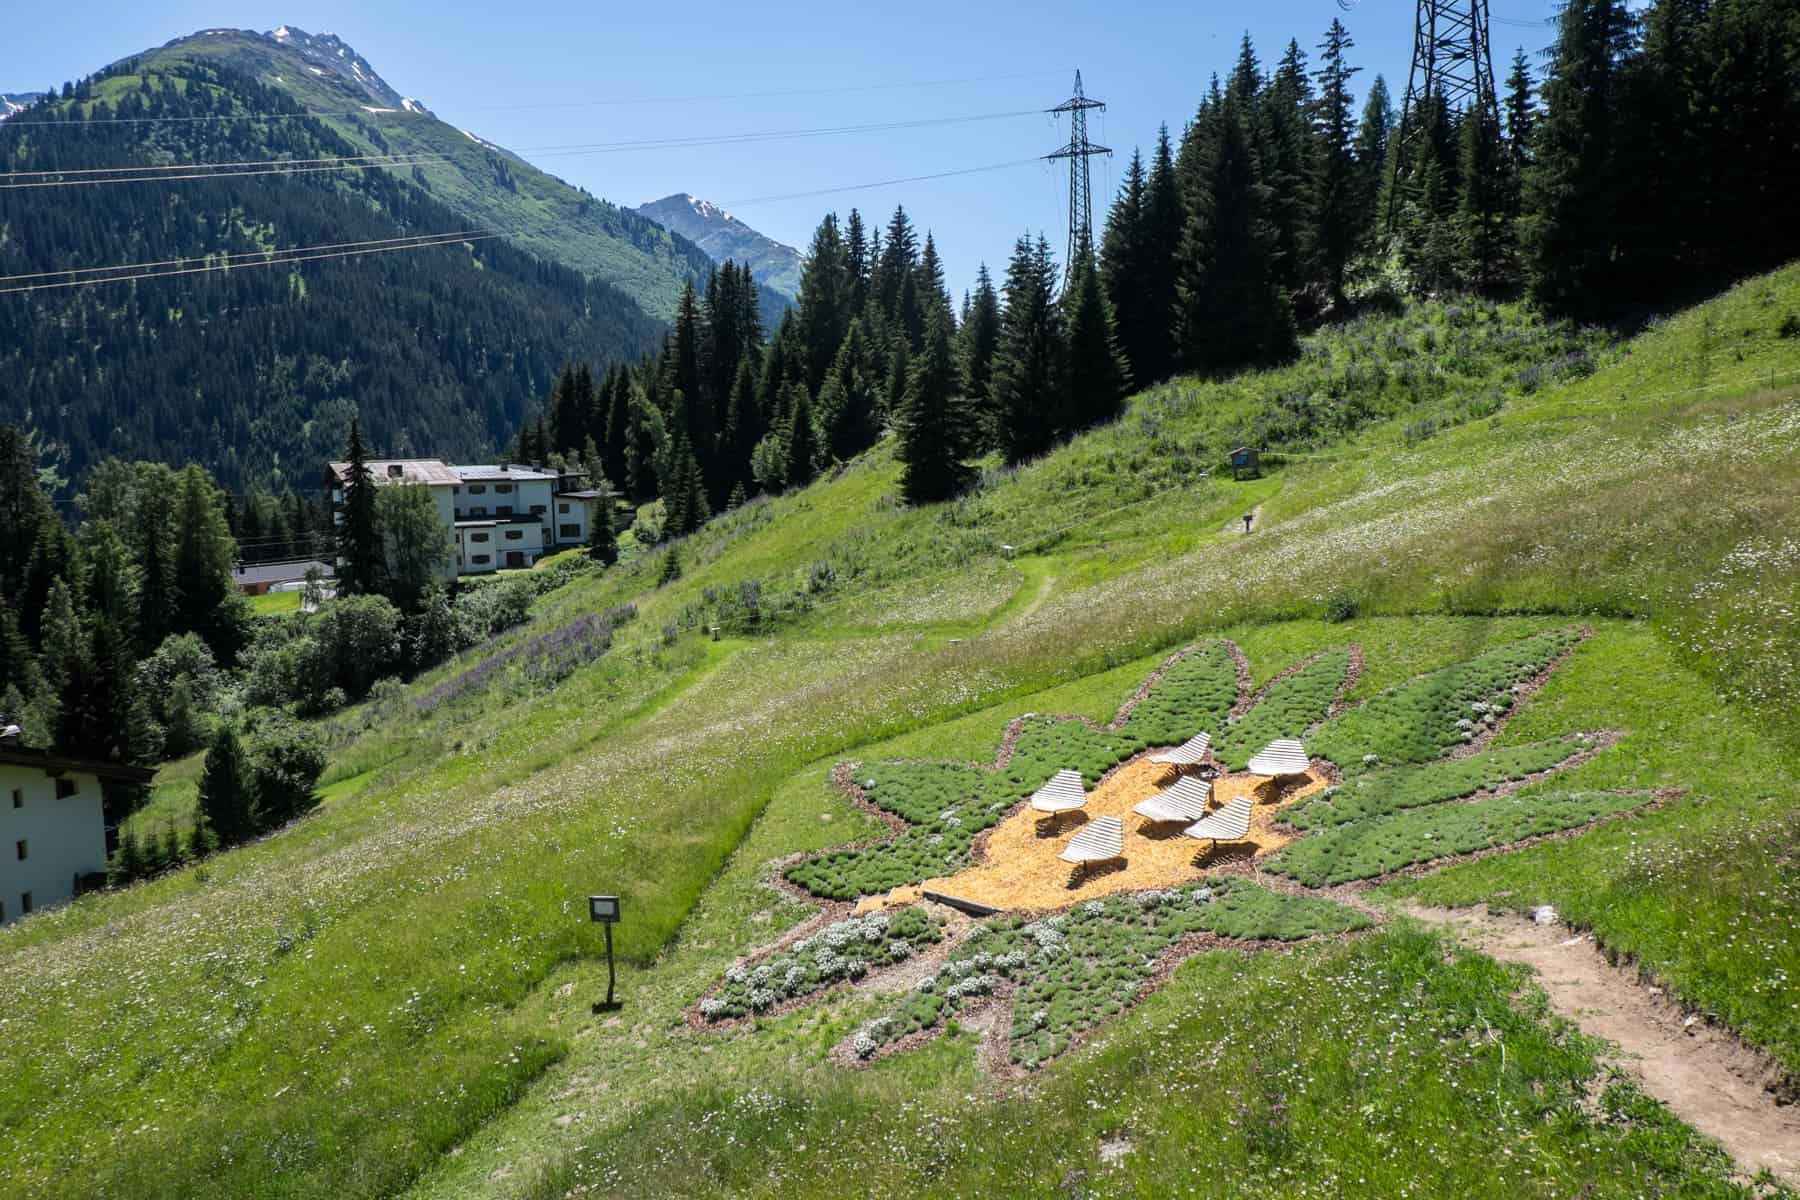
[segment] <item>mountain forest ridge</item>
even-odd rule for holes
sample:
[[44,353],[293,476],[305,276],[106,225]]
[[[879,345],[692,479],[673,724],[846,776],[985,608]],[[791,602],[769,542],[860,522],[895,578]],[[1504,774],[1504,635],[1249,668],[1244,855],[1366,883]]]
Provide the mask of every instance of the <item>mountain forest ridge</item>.
[[[231,487],[312,488],[319,463],[338,453],[353,409],[385,450],[484,459],[513,434],[569,355],[618,363],[652,350],[684,287],[705,282],[716,266],[703,250],[633,211],[598,199],[439,119],[391,86],[342,39],[283,26],[270,33],[212,29],[117,62],[82,84],[42,98],[26,120],[77,120],[117,113],[211,118],[231,111],[319,114],[275,122],[92,123],[79,145],[17,127],[0,146],[0,170],[375,154],[441,157],[423,166],[176,183],[187,203],[169,217],[158,207],[159,186],[83,187],[36,193],[13,208],[14,236],[0,250],[0,275],[46,271],[476,228],[522,229],[517,238],[469,242],[467,250],[348,258],[306,271],[235,271],[214,283],[187,277],[0,297],[0,377],[18,383],[0,395],[6,418],[28,424],[54,453],[55,469],[73,481],[107,454],[183,461],[195,421],[213,429],[201,461]],[[118,324],[119,336],[102,338],[86,360],[66,354],[66,328]],[[247,305],[266,323],[257,338],[239,343],[244,321],[218,319]],[[787,302],[766,293],[756,298],[769,322]]]

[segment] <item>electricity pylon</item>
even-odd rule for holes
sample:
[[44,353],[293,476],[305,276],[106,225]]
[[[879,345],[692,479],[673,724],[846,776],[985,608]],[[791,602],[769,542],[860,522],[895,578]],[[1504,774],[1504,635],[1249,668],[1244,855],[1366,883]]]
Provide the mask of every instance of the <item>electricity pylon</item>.
[[1071,120],[1070,139],[1066,145],[1043,157],[1047,160],[1068,159],[1070,167],[1068,247],[1064,275],[1064,289],[1069,286],[1075,264],[1088,254],[1092,247],[1091,206],[1088,159],[1096,155],[1111,155],[1111,148],[1094,144],[1088,139],[1086,114],[1090,110],[1104,110],[1105,102],[1084,97],[1080,71],[1076,70],[1073,97],[1046,111],[1054,115],[1068,114]]
[[1388,205],[1390,227],[1397,213],[1400,186],[1411,156],[1408,149],[1422,134],[1427,123],[1421,108],[1440,97],[1451,114],[1470,109],[1498,124],[1498,112],[1491,57],[1487,0],[1417,0],[1414,50],[1394,154],[1394,172]]

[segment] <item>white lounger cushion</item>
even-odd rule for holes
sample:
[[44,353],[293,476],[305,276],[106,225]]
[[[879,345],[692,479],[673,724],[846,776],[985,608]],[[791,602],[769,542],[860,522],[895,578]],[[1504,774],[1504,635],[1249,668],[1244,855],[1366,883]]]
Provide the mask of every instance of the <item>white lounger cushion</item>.
[[1196,822],[1184,831],[1187,836],[1218,841],[1236,841],[1244,839],[1248,832],[1250,815],[1253,802],[1251,796],[1245,795],[1234,799],[1217,811]]
[[1061,769],[1031,796],[1031,805],[1034,810],[1046,813],[1060,813],[1082,808],[1087,800],[1080,772],[1073,769]]
[[1310,768],[1310,762],[1303,748],[1302,742],[1297,739],[1280,739],[1272,742],[1248,761],[1247,769],[1250,774],[1274,777],[1279,776],[1305,774]]
[[1102,861],[1121,857],[1123,828],[1120,818],[1112,816],[1096,818],[1074,835],[1059,856],[1064,861],[1074,863]]
[[1134,807],[1133,812],[1153,822],[1192,822],[1205,817],[1211,783],[1188,775],[1180,779],[1174,787],[1152,796]]
[[1196,765],[1205,761],[1210,749],[1210,735],[1203,732],[1185,741],[1181,746],[1153,755],[1149,761],[1157,764],[1181,766]]

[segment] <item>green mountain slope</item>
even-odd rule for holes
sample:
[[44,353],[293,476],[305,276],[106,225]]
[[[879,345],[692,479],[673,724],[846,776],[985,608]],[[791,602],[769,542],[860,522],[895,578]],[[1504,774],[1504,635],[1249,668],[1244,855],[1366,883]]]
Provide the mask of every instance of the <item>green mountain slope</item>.
[[[1659,983],[1800,1073],[1796,943],[1800,725],[1792,708],[1800,480],[1799,268],[1794,266],[1580,362],[1508,362],[1463,332],[1467,306],[1438,306],[1309,339],[1301,365],[1214,382],[1180,379],[1133,398],[1125,416],[946,505],[905,509],[887,444],[805,490],[716,518],[682,546],[682,576],[659,585],[667,550],[631,548],[620,567],[542,596],[528,627],[337,721],[327,803],[285,832],[127,891],[93,897],[0,931],[0,1195],[876,1195],[1399,1195],[1751,1196],[1719,1151],[1601,1063],[1594,1043],[1548,1021],[1524,979],[1382,910],[1393,891],[1511,908],[1550,903]],[[1220,942],[1105,1013],[1102,1031],[1021,1086],[989,1074],[976,1018],[863,1071],[833,1051],[899,996],[844,985],[808,1006],[709,1032],[687,1016],[732,965],[816,912],[773,881],[798,856],[871,841],[892,831],[831,785],[837,763],[985,759],[1021,713],[1108,718],[1179,647],[1227,636],[1242,650],[1247,689],[1333,647],[1359,647],[1355,704],[1535,636],[1578,628],[1585,635],[1537,691],[1521,694],[1492,748],[1505,752],[1578,730],[1611,732],[1557,787],[1655,795],[1656,804],[1585,831],[1367,892],[1375,929],[1274,954]],[[608,656],[545,691],[503,668],[512,647],[625,601],[639,610]],[[1319,398],[1377,366],[1391,379],[1389,416],[1350,435],[1333,431],[1299,392],[1313,370]],[[1245,426],[1313,440],[1253,482],[1218,471],[1218,450]],[[622,894],[620,1014],[595,1016],[608,971],[580,897],[597,890]],[[1416,388],[1439,353],[1460,357],[1479,390]],[[1137,942],[1120,942],[1115,982],[1147,968]],[[447,679],[478,680],[452,702],[425,702]]]
[[[58,453],[57,469],[71,480],[104,455],[202,462],[233,488],[250,481],[314,487],[321,462],[341,452],[350,416],[360,410],[373,445],[388,453],[455,457],[491,455],[571,355],[603,361],[637,356],[655,343],[663,326],[624,290],[496,238],[419,250],[225,271],[216,256],[462,230],[472,223],[412,180],[378,169],[15,191],[0,209],[0,276],[135,263],[166,263],[186,273],[158,279],[0,295],[0,420],[25,424]],[[123,65],[82,84],[72,99],[41,103],[20,120],[0,129],[0,171],[79,170],[140,163],[318,158],[362,153],[336,126],[306,116],[292,95],[242,74],[225,59],[171,53],[152,66]],[[175,118],[148,122],[106,121],[115,116]],[[282,119],[225,119],[235,114],[279,115]]]
[[[181,38],[128,60],[139,71],[155,72],[188,64],[221,63],[284,93],[305,110],[332,114],[321,119],[359,153],[425,154],[442,157],[442,163],[384,168],[422,189],[472,227],[507,229],[512,240],[543,258],[600,278],[629,294],[651,315],[669,320],[685,281],[703,280],[712,263],[704,251],[632,211],[595,197],[534,167],[513,154],[436,118],[416,100],[411,105],[340,39],[283,26],[271,34],[217,29]],[[355,70],[320,65],[324,62],[347,64]],[[114,87],[135,86],[127,77]]]

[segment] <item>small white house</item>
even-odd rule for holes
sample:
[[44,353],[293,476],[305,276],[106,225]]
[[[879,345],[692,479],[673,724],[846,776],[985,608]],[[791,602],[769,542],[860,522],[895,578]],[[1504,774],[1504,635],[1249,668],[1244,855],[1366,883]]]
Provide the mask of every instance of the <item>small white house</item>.
[[109,853],[109,836],[102,795],[102,780],[147,784],[153,776],[151,770],[96,761],[70,758],[22,748],[0,739],[0,926],[32,912],[62,903],[104,879]]

